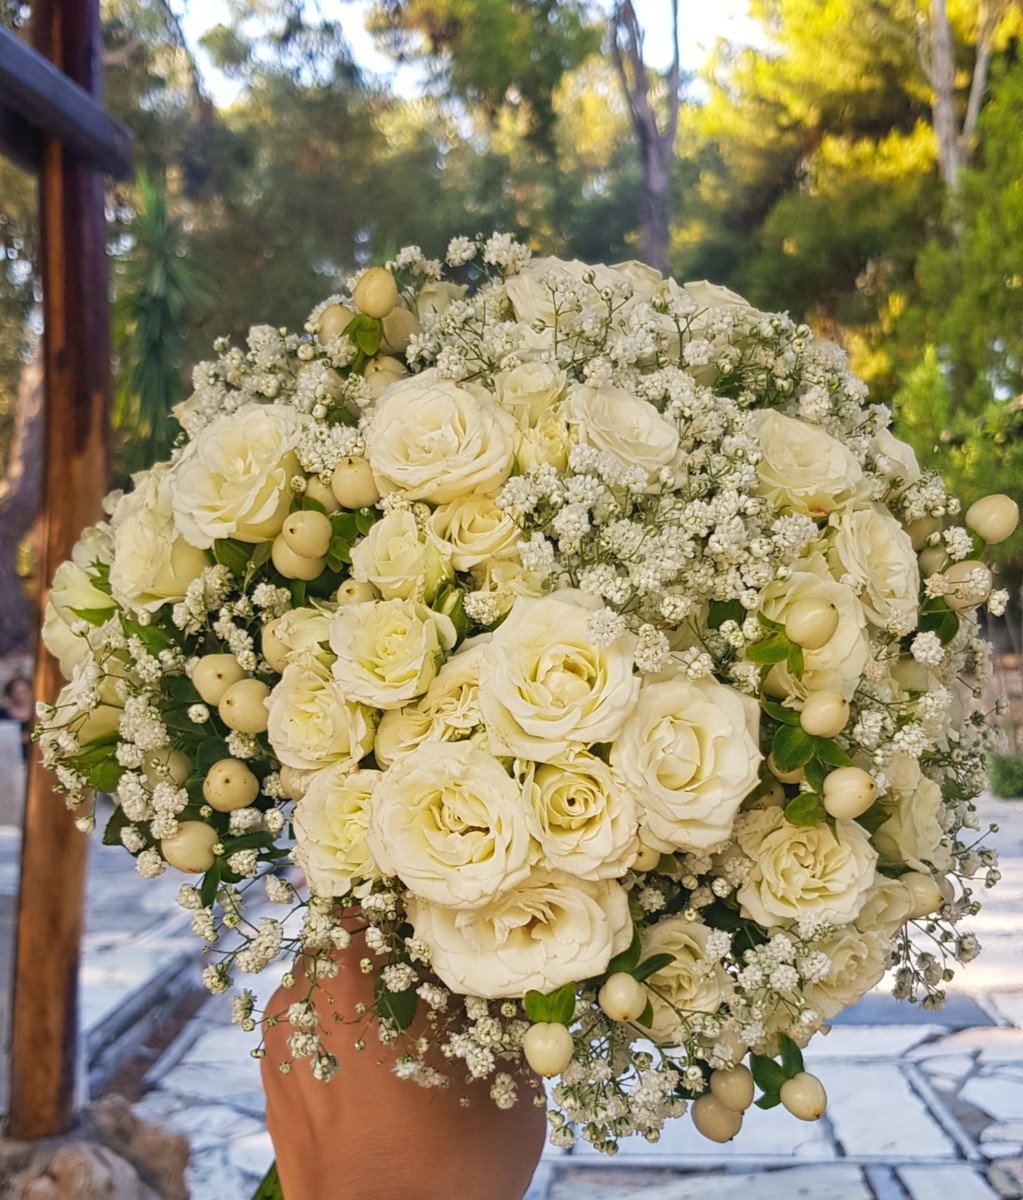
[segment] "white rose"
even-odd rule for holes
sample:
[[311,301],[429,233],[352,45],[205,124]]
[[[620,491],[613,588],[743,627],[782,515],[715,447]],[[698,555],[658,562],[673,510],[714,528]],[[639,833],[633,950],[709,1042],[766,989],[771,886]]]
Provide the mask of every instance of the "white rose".
[[370,417],[366,431],[366,455],[381,493],[402,490],[410,497],[440,504],[472,492],[496,492],[508,476],[513,463],[512,418],[491,402],[479,398],[467,389],[439,377],[434,369],[391,385]]
[[374,753],[379,763],[386,766],[424,741],[452,741],[468,738],[482,721],[478,705],[478,685],[480,660],[489,635],[468,640],[442,666],[424,695],[414,704],[384,712],[378,727]]
[[408,912],[416,933],[430,948],[432,967],[444,984],[457,993],[493,998],[522,996],[531,989],[547,993],[565,984],[602,974],[612,956],[627,948],[633,933],[626,892],[614,881],[585,882],[557,872],[536,872],[517,889],[505,893],[481,911],[460,911],[409,898]]
[[906,486],[920,479],[922,472],[914,450],[911,446],[897,438],[887,429],[880,429],[873,439],[877,469],[891,481],[900,480],[896,495],[904,490]]
[[611,766],[635,800],[644,842],[666,853],[676,849],[707,848],[726,840],[739,805],[758,780],[758,769],[762,756],[759,749],[759,708],[752,699],[710,678],[691,683],[682,675],[642,685],[635,707],[611,748]]
[[186,449],[171,473],[172,506],[176,525],[188,542],[199,548],[209,548],[216,539],[234,538],[251,544],[272,540],[280,531],[292,503],[291,477],[302,473],[295,450],[308,419],[291,406],[252,404],[212,420]]
[[607,765],[600,759],[583,751],[576,751],[537,766],[526,790],[528,827],[543,852],[546,866],[585,879],[615,878],[624,874],[635,857],[638,845],[635,809],[631,796],[615,782]]
[[288,664],[267,700],[268,718],[268,738],[277,758],[286,765],[303,770],[311,770],[333,763],[345,764],[350,769],[371,750],[374,736],[374,713],[362,705],[348,701],[326,667],[314,662]]
[[635,259],[612,264],[611,270],[621,279],[628,283],[633,291],[633,303],[648,302],[664,291],[666,284],[665,277],[656,269]]
[[513,779],[495,757],[467,741],[449,743],[425,742],[398,760],[380,777],[375,788],[368,846],[386,875],[397,875],[417,897],[455,909],[478,909],[528,878],[531,844],[525,818],[522,783]]
[[347,699],[383,709],[400,707],[426,691],[435,675],[444,650],[453,647],[457,635],[450,619],[414,601],[393,599],[388,601],[372,601],[345,605],[334,614],[329,626],[329,641],[336,658],[332,671]]
[[809,1008],[815,1010],[820,1018],[827,1020],[858,1001],[883,978],[891,946],[889,936],[879,932],[862,932],[849,926],[838,930],[831,936],[813,944],[812,948],[827,954],[831,961],[831,967],[825,979],[804,985],[803,994]]
[[539,599],[519,599],[486,648],[480,674],[479,704],[494,753],[547,762],[575,746],[611,741],[617,736],[634,702],[640,682],[633,672],[632,639],[625,636],[609,648],[594,647],[587,635],[588,614],[602,602],[573,590],[564,590]]
[[617,387],[607,385],[597,388],[578,384],[571,390],[562,410],[581,443],[612,455],[626,466],[639,467],[646,475],[648,482],[653,483],[662,468],[676,466],[679,453],[679,435],[676,425],[661,415],[653,405]]
[[834,555],[837,560],[836,575],[849,574],[861,589],[860,599],[868,620],[883,629],[890,627],[903,636],[917,626],[920,578],[918,560],[910,538],[899,523],[879,506],[843,512],[838,518],[832,542]]
[[731,981],[718,960],[708,956],[706,942],[712,930],[702,923],[677,913],[641,931],[642,959],[661,954],[671,954],[674,960],[649,977],[651,1006],[653,1017],[648,1036],[658,1045],[679,1046],[687,1039],[688,1031],[678,1013],[715,1013],[732,992]]
[[468,286],[433,280],[427,280],[420,289],[415,300],[416,313],[421,320],[428,314],[439,315],[446,311],[454,301],[462,299]]
[[770,694],[806,696],[811,691],[836,691],[851,700],[871,653],[863,607],[851,589],[837,582],[828,574],[826,565],[820,555],[800,561],[800,570],[793,571],[789,579],[769,584],[763,591],[762,612],[770,619],[783,624],[791,607],[801,600],[818,600],[835,606],[839,619],[835,633],[827,643],[817,650],[803,650],[804,672],[801,680],[791,675],[783,664],[776,665],[768,675],[767,687]]
[[291,857],[303,871],[313,893],[320,897],[347,896],[354,880],[370,881],[381,876],[366,844],[366,835],[369,829],[371,794],[379,772],[366,770],[350,772],[341,764],[335,764],[316,772],[294,810],[293,823],[296,841]]
[[115,532],[115,554],[110,569],[110,583],[113,596],[122,606],[154,612],[166,602],[183,600],[188,585],[209,565],[205,553],[185,540],[174,522],[170,477],[166,465],[160,465],[152,470],[134,476],[135,490],[122,498],[114,510],[110,523]]
[[805,914],[838,924],[854,920],[875,880],[877,856],[864,829],[853,820],[837,820],[834,833],[828,822],[813,826],[796,826],[787,822],[780,807],[748,813],[737,824],[737,841],[753,864],[749,879],[737,892],[743,914],[766,928],[795,921]]
[[49,651],[60,663],[61,671],[65,678],[70,678],[74,668],[91,656],[90,636],[93,626],[84,634],[73,633],[71,628],[82,620],[75,611],[113,614],[115,606],[111,596],[95,587],[91,576],[73,561],[65,561],[57,569],[48,593],[41,639]]
[[[613,287],[620,280],[612,268],[602,265],[589,265],[576,260],[564,260],[553,257],[533,259],[520,273],[505,280],[505,289],[517,320],[525,326],[541,319],[548,327],[553,326],[557,317],[554,294],[545,279],[552,274],[563,277],[582,292],[585,308],[595,311],[607,309],[600,297],[600,289]],[[593,284],[583,284],[586,275],[593,275]]]
[[491,559],[518,559],[522,530],[510,515],[498,507],[491,498],[479,495],[469,495],[440,506],[431,515],[427,523],[428,534],[442,553],[448,557],[455,571],[467,571]]
[[435,541],[422,539],[415,516],[409,510],[393,510],[374,524],[367,535],[351,549],[352,573],[356,579],[374,584],[384,599],[413,599],[429,603],[434,598],[442,582],[452,576],[450,558]]
[[863,933],[881,933],[887,942],[906,921],[912,906],[912,897],[907,887],[897,879],[890,879],[878,874],[876,883],[869,891],[856,919],[856,926]]
[[766,496],[776,508],[793,510],[816,518],[841,508],[858,494],[863,478],[862,468],[845,445],[822,430],[797,419],[784,416],[771,408],[753,412],[754,425],[761,443],[763,456],[757,467],[760,494]]
[[733,291],[721,285],[711,283],[706,280],[685,282],[681,287],[701,309],[711,307],[739,307],[750,308],[749,302]]
[[494,386],[497,403],[506,411],[511,414],[520,426],[534,428],[544,415],[548,413],[562,394],[567,383],[567,375],[564,370],[556,369],[545,362],[526,362],[510,370],[498,372],[494,377]]
[[501,615],[506,615],[520,598],[540,598],[545,592],[545,576],[537,571],[527,570],[516,560],[490,559],[472,570],[471,574],[477,590],[485,593],[494,600]]
[[881,858],[890,863],[903,863],[919,871],[930,872],[930,864],[945,871],[950,865],[948,850],[941,845],[943,833],[941,821],[945,811],[940,786],[934,781],[923,775],[918,763],[912,756],[897,752],[892,758],[892,787],[890,795],[882,799],[880,809],[889,815],[874,833],[872,840]]
[[535,427],[517,426],[514,433],[514,444],[515,460],[521,470],[525,472],[546,463],[561,471],[566,470],[572,438],[567,421],[561,415],[553,414],[541,418]]
[[290,662],[317,662],[329,666],[334,657],[325,645],[328,641],[331,612],[315,607],[302,607],[289,610],[277,619],[272,631],[275,637],[288,648],[288,658]]

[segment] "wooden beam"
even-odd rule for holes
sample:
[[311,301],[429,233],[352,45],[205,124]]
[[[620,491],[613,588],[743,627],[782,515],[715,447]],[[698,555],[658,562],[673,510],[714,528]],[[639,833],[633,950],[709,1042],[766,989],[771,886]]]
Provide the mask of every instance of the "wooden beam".
[[118,179],[127,178],[132,172],[133,136],[127,128],[107,114],[96,98],[57,68],[45,57],[5,28],[0,27],[0,105],[40,131],[45,136],[71,150],[85,163]]
[[[40,234],[44,303],[44,353],[46,394],[45,507],[39,537],[39,577],[46,582],[69,553],[84,524],[101,519],[101,500],[107,486],[109,454],[109,326],[103,177],[55,142],[46,140],[40,177]],[[35,746],[29,766],[21,865],[12,1020],[9,1136],[28,1139],[57,1135],[70,1127],[73,1114],[78,1023],[77,987],[87,844],[41,766]],[[82,86],[98,94],[101,79],[98,0],[37,0],[33,7],[33,43]],[[52,702],[62,684],[58,666],[39,644],[36,679],[36,698]]]
[[42,140],[39,132],[21,117],[0,103],[0,154],[14,161],[19,167],[31,173],[38,173],[41,166],[42,152],[41,146]]

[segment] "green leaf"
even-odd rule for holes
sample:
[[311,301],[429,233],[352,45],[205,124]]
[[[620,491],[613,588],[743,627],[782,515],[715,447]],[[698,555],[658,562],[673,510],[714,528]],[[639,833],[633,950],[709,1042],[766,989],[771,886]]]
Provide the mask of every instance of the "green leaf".
[[813,754],[813,739],[800,726],[783,725],[776,731],[772,745],[772,752],[775,763],[781,772],[788,772],[794,770],[808,762]]
[[779,1034],[779,1044],[782,1066],[787,1080],[804,1071],[804,1063],[802,1053],[798,1045],[791,1038],[784,1034]]
[[378,324],[378,328],[363,327],[357,331],[354,339],[358,347],[367,357],[371,357],[377,353],[381,342],[381,332]]
[[265,831],[259,831],[241,835],[231,838],[222,839],[225,849],[225,858],[238,851],[248,849],[259,849],[268,848],[273,845],[273,835]]
[[780,1096],[779,1091],[767,1092],[756,1100],[755,1104],[763,1110],[767,1110],[780,1105]]
[[790,643],[783,635],[772,633],[759,641],[751,644],[746,649],[746,656],[749,661],[765,665],[775,664],[785,661],[788,655]]
[[849,765],[851,760],[848,754],[832,739],[813,737],[813,751],[816,758],[833,767],[840,767]]
[[632,973],[639,964],[641,957],[641,943],[638,929],[634,926],[632,939],[627,949],[614,956],[607,965],[607,976],[619,972]]
[[343,511],[334,515],[331,519],[334,536],[344,542],[351,543],[359,536],[358,522],[356,512]]
[[783,633],[784,629],[784,624],[768,618],[762,613],[758,611],[757,616],[757,620],[762,627],[772,632]]
[[232,539],[218,539],[213,542],[213,553],[216,562],[227,567],[233,575],[239,578],[243,577],[253,551],[253,545]]
[[820,792],[823,786],[824,781],[829,773],[829,768],[814,755],[805,765],[804,770],[806,780],[814,791]]
[[637,1019],[637,1023],[646,1028],[651,1028],[653,1021],[653,1011],[651,1003],[649,999],[642,1013]]
[[786,663],[788,671],[797,678],[801,678],[804,672],[804,660],[802,647],[795,643],[790,642],[788,648]]
[[786,821],[793,825],[802,826],[814,826],[819,824],[826,818],[826,813],[820,802],[820,797],[815,793],[801,793],[785,807],[784,814]]
[[382,1017],[392,1022],[401,1032],[409,1027],[414,1019],[418,1004],[418,998],[415,985],[401,992],[391,992],[385,987],[382,974],[377,973],[374,985],[377,1012]]
[[131,824],[122,808],[118,806],[114,810],[104,829],[101,843],[108,846],[123,846],[120,835],[122,830]]
[[381,514],[378,510],[372,509],[364,508],[355,512],[355,522],[358,533],[366,536]]
[[526,1014],[532,1023],[548,1022],[550,1018],[549,1014],[550,1008],[547,996],[537,990],[528,990],[524,998],[523,1003]]
[[[115,790],[125,769],[112,757],[95,765],[88,772],[84,772],[90,787],[96,791],[108,793]],[[75,758],[69,759],[69,764],[74,766]]]
[[712,629],[718,629],[727,621],[733,621],[741,626],[746,617],[746,610],[739,600],[734,599],[729,601],[710,600],[708,608],[708,626]]
[[200,888],[200,901],[204,907],[211,907],[214,901],[221,882],[222,871],[219,865],[215,864],[204,874]]
[[946,603],[942,600],[935,603],[935,607],[922,609],[919,621],[919,629],[923,632],[935,632],[943,645],[951,642],[958,632],[960,621],[957,613],[947,607]]
[[549,1019],[553,1022],[569,1026],[574,1018],[576,998],[575,987],[574,983],[568,983],[549,995],[548,1000],[551,1006],[552,1015]]
[[678,865],[678,861],[673,854],[662,853],[654,870],[658,873],[674,876]]
[[324,515],[329,515],[321,502],[304,494],[302,501],[302,506],[303,510],[310,510],[318,512]]
[[252,1195],[251,1200],[284,1200],[283,1193],[277,1170],[276,1161],[274,1161]]
[[883,809],[881,805],[875,803],[863,813],[854,819],[869,833],[873,833],[888,820],[891,814]]
[[291,580],[290,587],[293,608],[301,608],[306,606],[306,599],[307,589],[305,581],[297,580]]
[[751,1053],[750,1058],[750,1068],[755,1082],[760,1089],[766,1093],[778,1092],[787,1077],[781,1065],[772,1058],[762,1055]]
[[94,626],[99,626],[105,623],[110,617],[115,610],[113,606],[102,608],[71,608],[70,611],[77,617]]
[[766,695],[761,697],[761,706],[768,715],[780,723],[788,725],[799,725],[799,713],[780,704],[770,699]]
[[271,560],[272,550],[272,542],[266,541],[256,545],[248,564],[247,571],[251,573]]
[[661,953],[650,957],[639,964],[632,973],[638,981],[642,982],[675,960],[675,956],[667,953]]

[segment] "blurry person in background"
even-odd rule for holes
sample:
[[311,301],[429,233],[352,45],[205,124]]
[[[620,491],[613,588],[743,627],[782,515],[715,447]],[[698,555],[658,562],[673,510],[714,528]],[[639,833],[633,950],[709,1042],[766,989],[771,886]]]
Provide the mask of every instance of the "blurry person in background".
[[33,690],[30,681],[20,675],[9,680],[3,691],[3,698],[0,702],[0,719],[7,719],[19,724],[21,732],[21,747],[23,760],[27,758],[30,741],[33,716]]

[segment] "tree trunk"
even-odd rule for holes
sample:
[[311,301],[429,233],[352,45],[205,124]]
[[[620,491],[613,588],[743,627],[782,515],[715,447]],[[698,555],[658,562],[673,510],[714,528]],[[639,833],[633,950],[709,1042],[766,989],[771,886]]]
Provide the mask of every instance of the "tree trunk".
[[669,219],[669,176],[671,156],[670,148],[660,138],[644,148],[644,170],[639,202],[641,260],[664,274],[668,273]]
[[945,0],[932,0],[931,8],[932,18],[930,66],[930,80],[933,91],[933,124],[938,147],[938,162],[941,178],[952,194],[956,193],[960,168],[959,131],[954,102],[955,84],[955,68],[951,28],[948,19]]
[[30,651],[34,641],[34,610],[26,594],[23,580],[16,570],[19,546],[38,516],[41,500],[43,437],[43,404],[41,347],[22,371],[18,389],[15,429],[7,471],[0,485],[0,657]]

